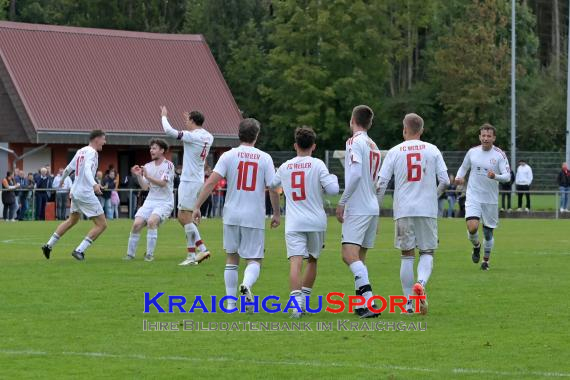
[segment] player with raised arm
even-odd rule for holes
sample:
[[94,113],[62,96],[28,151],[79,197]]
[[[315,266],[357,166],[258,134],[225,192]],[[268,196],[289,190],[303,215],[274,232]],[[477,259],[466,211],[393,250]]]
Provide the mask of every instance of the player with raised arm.
[[[287,215],[285,223],[285,237],[287,249],[287,254],[290,264],[290,284],[291,294],[304,312],[305,302],[310,295],[316,278],[317,270],[317,261],[324,246],[327,223],[327,217],[323,207],[323,189],[328,194],[333,195],[339,193],[339,186],[337,177],[329,172],[324,162],[311,156],[315,148],[316,135],[312,128],[306,127],[296,128],[294,146],[298,156],[280,165],[271,185],[272,190],[278,198],[277,188],[282,187],[287,201]],[[303,313],[295,310],[290,316],[298,319]],[[303,258],[307,260],[304,277],[302,277]]]
[[130,172],[135,175],[140,186],[143,191],[149,191],[142,207],[137,211],[128,242],[128,250],[124,260],[131,260],[135,258],[136,251],[140,237],[140,232],[145,225],[147,226],[147,248],[144,260],[149,262],[154,260],[154,253],[157,241],[158,233],[158,226],[169,218],[174,208],[174,196],[173,192],[174,184],[174,164],[164,157],[169,148],[167,142],[162,139],[152,139],[149,144],[150,148],[150,153],[152,161],[142,167],[135,165]]
[[184,116],[187,130],[179,131],[173,128],[168,121],[166,107],[162,105],[161,110],[163,129],[167,135],[182,141],[184,145],[183,163],[178,192],[178,221],[184,228],[187,240],[187,258],[179,264],[183,266],[190,265],[196,265],[209,258],[210,254],[200,235],[198,228],[192,220],[192,210],[204,181],[204,164],[214,139],[212,135],[202,127],[205,119],[199,111],[185,112]]
[[[238,135],[241,145],[222,154],[209,178],[204,185],[194,206],[193,219],[198,224],[201,217],[200,208],[218,182],[223,178],[227,178],[227,191],[223,214],[223,245],[227,255],[224,276],[227,296],[236,297],[238,288],[238,268],[240,256],[247,262],[242,283],[239,290],[247,302],[253,302],[252,288],[259,276],[261,263],[264,256],[265,236],[265,190],[271,183],[275,174],[275,170],[271,156],[264,152],[254,147],[260,131],[260,124],[256,119],[248,118],[240,122]],[[270,193],[274,213],[271,227],[277,227],[280,222],[279,198]],[[227,305],[228,309],[232,309],[236,306],[234,301],[228,301]],[[252,310],[248,305],[247,310]]]
[[363,296],[366,301],[365,305],[357,307],[355,313],[362,318],[378,317],[378,314],[367,308],[366,304],[373,295],[365,261],[367,250],[373,248],[377,234],[379,207],[376,195],[376,184],[380,166],[381,154],[375,142],[369,137],[367,132],[371,128],[374,115],[371,107],[360,105],[353,109],[350,124],[350,128],[353,135],[346,141],[345,170],[345,190],[338,204],[336,211],[337,220],[342,224],[342,253],[343,261],[348,265],[354,276],[356,295]]
[[[378,204],[382,204],[383,196],[393,175],[395,188],[393,209],[395,224],[395,247],[401,251],[400,277],[403,291],[408,301],[406,308],[406,313],[413,313],[413,303],[409,295],[425,295],[425,289],[433,268],[433,256],[438,245],[438,228],[437,224],[438,198],[445,190],[449,182],[447,169],[441,153],[436,146],[421,140],[425,122],[419,115],[412,113],[406,115],[403,121],[403,136],[405,141],[389,150],[385,158],[379,175],[378,186]],[[414,286],[414,264],[416,246],[420,255],[417,270],[417,281]],[[420,312],[425,315],[428,310],[427,298],[420,301]]]
[[81,213],[93,221],[94,225],[87,235],[72,253],[73,257],[78,260],[84,260],[85,256],[84,251],[105,231],[107,224],[103,209],[96,195],[102,195],[102,191],[100,186],[95,180],[95,176],[98,166],[98,152],[101,151],[106,142],[106,137],[104,132],[100,130],[94,130],[90,133],[88,145],[78,150],[73,158],[64,171],[62,176],[61,183],[63,185],[66,179],[71,173],[75,172],[75,178],[70,191],[71,203],[70,214],[67,220],[60,224],[49,240],[42,248],[44,256],[49,259],[53,248],[60,239],[70,229],[77,224],[81,217]]
[[472,261],[477,264],[480,260],[480,252],[481,246],[478,235],[479,223],[483,222],[484,242],[484,259],[481,265],[481,270],[489,270],[489,260],[494,241],[493,233],[498,224],[498,198],[499,188],[498,183],[509,182],[511,177],[508,160],[504,152],[494,145],[496,137],[496,128],[489,123],[481,125],[479,138],[482,145],[469,149],[462,164],[457,173],[455,181],[458,185],[464,184],[466,174],[470,170],[466,194],[465,215],[468,232],[468,237],[473,246]]

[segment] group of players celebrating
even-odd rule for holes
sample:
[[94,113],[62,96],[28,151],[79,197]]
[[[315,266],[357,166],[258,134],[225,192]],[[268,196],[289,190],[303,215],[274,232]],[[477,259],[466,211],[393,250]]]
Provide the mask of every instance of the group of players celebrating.
[[[240,145],[222,154],[208,180],[204,184],[204,164],[214,137],[203,128],[204,116],[196,111],[184,114],[187,129],[179,132],[169,124],[166,107],[161,107],[162,125],[166,135],[184,143],[183,169],[178,194],[178,219],[187,237],[187,258],[179,265],[196,265],[211,256],[197,229],[201,219],[200,209],[222,177],[228,181],[223,214],[223,245],[226,255],[224,278],[227,296],[237,298],[238,292],[249,302],[253,301],[252,289],[259,276],[265,249],[265,193],[268,189],[273,210],[271,227],[276,228],[281,222],[279,188],[288,200],[285,227],[285,239],[290,268],[290,291],[303,311],[310,297],[316,277],[318,258],[324,246],[327,219],[323,204],[323,194],[338,194],[338,180],[319,159],[312,157],[317,136],[311,127],[300,127],[295,130],[296,157],[283,163],[276,172],[271,156],[255,147],[260,130],[260,123],[251,117],[240,122],[238,134]],[[356,295],[362,296],[366,302],[354,311],[360,318],[373,318],[380,315],[367,306],[373,292],[366,265],[366,252],[373,248],[378,230],[379,211],[389,182],[394,177],[395,248],[401,251],[400,277],[404,296],[426,295],[426,287],[432,271],[434,254],[438,245],[437,200],[449,183],[447,168],[441,153],[436,146],[421,140],[425,121],[417,114],[407,114],[403,120],[403,142],[389,150],[381,166],[381,153],[377,145],[368,135],[375,115],[370,107],[361,104],[353,109],[350,121],[351,137],[346,141],[345,162],[345,189],[336,208],[336,218],[342,225],[342,258],[353,274]],[[480,145],[469,150],[457,174],[456,184],[465,184],[465,175],[470,171],[466,197],[466,220],[469,239],[473,245],[472,260],[477,264],[480,260],[479,223],[484,225],[484,259],[480,269],[489,271],[489,259],[494,242],[493,233],[498,224],[498,182],[510,181],[510,170],[506,155],[494,145],[496,130],[491,124],[480,126]],[[91,132],[89,145],[79,150],[64,171],[64,178],[76,172],[71,192],[71,212],[69,218],[59,226],[41,250],[48,260],[53,248],[63,235],[79,221],[82,213],[93,221],[93,227],[72,254],[75,259],[84,260],[86,250],[108,226],[96,194],[101,194],[101,189],[94,179],[98,165],[98,153],[106,143],[105,132],[98,130]],[[142,189],[150,191],[143,205],[137,212],[128,241],[126,260],[134,259],[142,227],[147,226],[147,244],[144,261],[153,261],[159,225],[168,219],[174,208],[173,182],[175,165],[164,157],[169,148],[166,141],[157,138],[150,141],[151,162],[141,167],[137,165],[131,169]],[[238,287],[238,272],[240,257],[246,261],[242,282]],[[428,306],[427,297],[420,301],[420,313],[427,314]],[[414,271],[415,250],[420,252],[416,278]],[[407,313],[415,313],[410,299],[405,308]],[[296,309],[291,316],[298,319],[305,313]],[[229,301],[227,307],[235,307],[235,301]]]

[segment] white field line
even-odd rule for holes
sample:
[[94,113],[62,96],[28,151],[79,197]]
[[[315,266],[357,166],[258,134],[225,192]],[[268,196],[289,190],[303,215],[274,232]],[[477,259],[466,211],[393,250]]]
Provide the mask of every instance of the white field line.
[[307,366],[327,368],[327,367],[373,369],[379,369],[398,371],[449,374],[486,375],[513,377],[529,376],[534,377],[570,378],[570,373],[560,372],[547,372],[533,371],[523,372],[505,371],[486,369],[475,369],[463,368],[443,369],[372,364],[313,361],[273,360],[251,360],[237,359],[225,357],[213,357],[205,358],[178,356],[150,356],[142,354],[116,354],[101,352],[52,352],[28,350],[6,350],[0,349],[0,354],[8,356],[72,356],[102,358],[143,360],[195,362],[220,362],[237,363],[272,366],[298,366],[303,367]]

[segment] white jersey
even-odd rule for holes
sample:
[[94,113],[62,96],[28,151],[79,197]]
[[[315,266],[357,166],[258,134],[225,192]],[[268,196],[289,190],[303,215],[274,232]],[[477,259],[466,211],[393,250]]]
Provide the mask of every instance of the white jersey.
[[346,141],[345,170],[345,192],[351,182],[350,166],[354,163],[361,163],[361,178],[357,187],[351,195],[346,201],[345,208],[345,216],[352,215],[379,215],[379,210],[378,201],[376,195],[376,184],[381,161],[381,153],[376,144],[371,140],[366,132],[361,131],[356,133]]
[[440,151],[435,145],[419,140],[407,140],[389,150],[384,160],[380,173],[382,180],[389,181],[393,174],[395,188],[393,209],[395,220],[405,217],[424,217],[437,218],[438,210],[437,177],[448,179],[447,168]]
[[166,181],[168,185],[161,187],[149,181],[145,178],[144,180],[149,184],[149,192],[144,203],[149,202],[167,203],[173,207],[174,203],[174,197],[173,193],[174,185],[174,167],[173,163],[165,159],[160,165],[156,165],[156,161],[152,161],[144,165],[146,173],[151,177],[155,179]]
[[468,151],[461,166],[458,171],[456,177],[465,178],[467,171],[471,170],[469,177],[466,194],[467,200],[490,204],[498,204],[498,181],[487,177],[488,170],[492,170],[497,175],[503,175],[508,174],[510,180],[510,169],[507,157],[503,151],[497,147],[493,146],[489,151],[484,151],[481,146],[477,146]]
[[319,159],[309,156],[303,157],[296,157],[283,163],[278,170],[270,187],[277,187],[282,186],[287,200],[287,213],[285,227],[285,232],[315,232],[326,231],[327,223],[327,217],[323,207],[323,189],[330,185],[338,182],[336,176],[330,174],[325,164]]
[[183,162],[182,173],[180,179],[182,181],[204,183],[204,164],[214,139],[212,135],[203,128],[199,128],[192,131],[179,131],[173,128],[169,123],[166,117],[162,116],[162,122],[163,128],[168,136],[181,140],[184,144]]
[[216,173],[227,179],[227,190],[223,213],[223,224],[260,229],[265,229],[265,195],[266,187],[270,185],[275,174],[275,170],[272,159],[268,154],[254,147],[242,145],[222,154],[214,169]]
[[65,169],[65,173],[75,172],[75,177],[70,192],[73,197],[79,199],[83,199],[90,198],[94,193],[93,186],[96,184],[95,177],[98,166],[98,152],[90,146],[85,146],[77,151],[74,157]]

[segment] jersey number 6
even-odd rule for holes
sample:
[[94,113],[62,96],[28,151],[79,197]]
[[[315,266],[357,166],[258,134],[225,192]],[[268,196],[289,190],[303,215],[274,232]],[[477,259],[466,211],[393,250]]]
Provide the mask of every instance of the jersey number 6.
[[408,181],[413,182],[420,181],[422,177],[421,158],[421,153],[408,153],[407,156],[407,165]]

